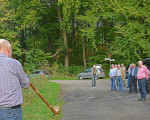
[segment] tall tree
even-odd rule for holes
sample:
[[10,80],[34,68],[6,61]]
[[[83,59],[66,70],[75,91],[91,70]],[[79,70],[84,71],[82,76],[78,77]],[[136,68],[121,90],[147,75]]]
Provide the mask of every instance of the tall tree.
[[65,53],[65,67],[68,68],[69,66],[69,56],[70,48],[68,48],[68,42],[67,33],[70,33],[71,31],[72,24],[73,24],[71,20],[72,14],[76,15],[78,12],[78,8],[80,3],[79,0],[69,0],[61,1],[63,0],[58,0],[58,5],[57,9],[59,18],[60,26],[60,27],[62,31],[62,37],[64,41]]
[[86,68],[87,67],[86,62],[86,54],[85,45],[86,41],[84,40],[89,40],[86,42],[89,42],[93,49],[94,48],[96,50],[95,38],[96,32],[96,25],[99,18],[98,14],[99,6],[99,1],[98,1],[92,0],[94,1],[83,1],[81,5],[81,10],[82,10],[78,16],[77,20],[78,20],[80,25],[79,26],[80,33],[82,40],[83,56],[83,60],[84,68]]

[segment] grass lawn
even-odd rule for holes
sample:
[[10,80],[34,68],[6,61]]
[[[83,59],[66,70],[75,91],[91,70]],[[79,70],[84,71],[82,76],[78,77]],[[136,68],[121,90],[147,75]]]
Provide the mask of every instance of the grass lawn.
[[[24,102],[22,105],[23,119],[24,120],[61,120],[59,119],[63,118],[62,110],[60,110],[59,114],[56,116],[54,116],[52,112],[40,98],[31,87],[28,90],[22,89],[23,92]],[[45,78],[40,77],[35,78],[30,80],[35,88],[38,89],[38,90],[43,97],[45,98],[48,103],[54,107],[55,105],[61,107],[63,103],[62,97],[60,97],[60,85],[56,83],[50,82]]]

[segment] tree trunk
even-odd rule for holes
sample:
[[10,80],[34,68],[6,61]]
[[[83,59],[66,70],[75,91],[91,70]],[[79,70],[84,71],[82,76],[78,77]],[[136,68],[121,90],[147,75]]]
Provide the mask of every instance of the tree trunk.
[[66,47],[65,54],[65,68],[68,68],[69,66],[69,54],[67,50],[68,47],[67,42],[67,37],[65,29],[62,33],[64,41],[65,49]]
[[[71,43],[74,43],[74,56],[76,56],[76,43],[75,32],[75,28],[74,23],[75,25],[74,17],[72,20],[73,25],[72,23],[73,32],[72,30],[72,36],[73,42]],[[75,58],[76,60],[76,57]]]
[[[20,43],[23,49],[25,50],[26,49],[25,36],[25,29],[21,31],[21,42]],[[22,64],[23,66],[26,61],[26,57],[24,53],[22,55]]]
[[[68,49],[67,41],[67,37],[66,30],[63,30],[62,33],[63,38],[64,42],[65,50],[65,68],[68,68],[69,66],[69,54],[67,50],[68,50],[67,47]],[[60,10],[58,6],[57,9],[60,25],[62,23],[62,19],[60,14]]]
[[82,40],[82,44],[83,52],[83,57],[84,69],[86,69],[87,65],[86,66],[86,62],[85,49],[85,38],[83,36]]

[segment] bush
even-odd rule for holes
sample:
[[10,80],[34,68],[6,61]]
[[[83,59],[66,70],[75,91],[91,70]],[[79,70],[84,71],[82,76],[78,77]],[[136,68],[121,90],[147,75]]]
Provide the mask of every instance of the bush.
[[56,63],[52,64],[51,68],[50,66],[50,70],[51,76],[50,74],[50,79],[57,80],[55,79],[59,79],[63,80],[63,79],[67,80],[71,79],[69,80],[76,79],[77,79],[77,75],[84,70],[83,66],[80,66],[72,65],[67,69],[62,65],[64,64],[59,64],[55,62]]
[[38,69],[47,70],[49,68],[49,64],[48,62],[50,58],[49,54],[51,53],[46,53],[43,51],[38,49],[36,50],[25,51],[24,53],[26,57],[26,63],[25,61],[23,68],[24,66],[24,70],[27,72],[30,72],[35,70]]

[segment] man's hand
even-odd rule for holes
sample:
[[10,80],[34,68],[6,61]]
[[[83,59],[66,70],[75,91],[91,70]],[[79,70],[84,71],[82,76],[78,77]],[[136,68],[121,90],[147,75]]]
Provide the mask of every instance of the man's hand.
[[26,88],[24,89],[29,89],[30,85]]
[[101,73],[102,72],[99,72],[99,76]]

